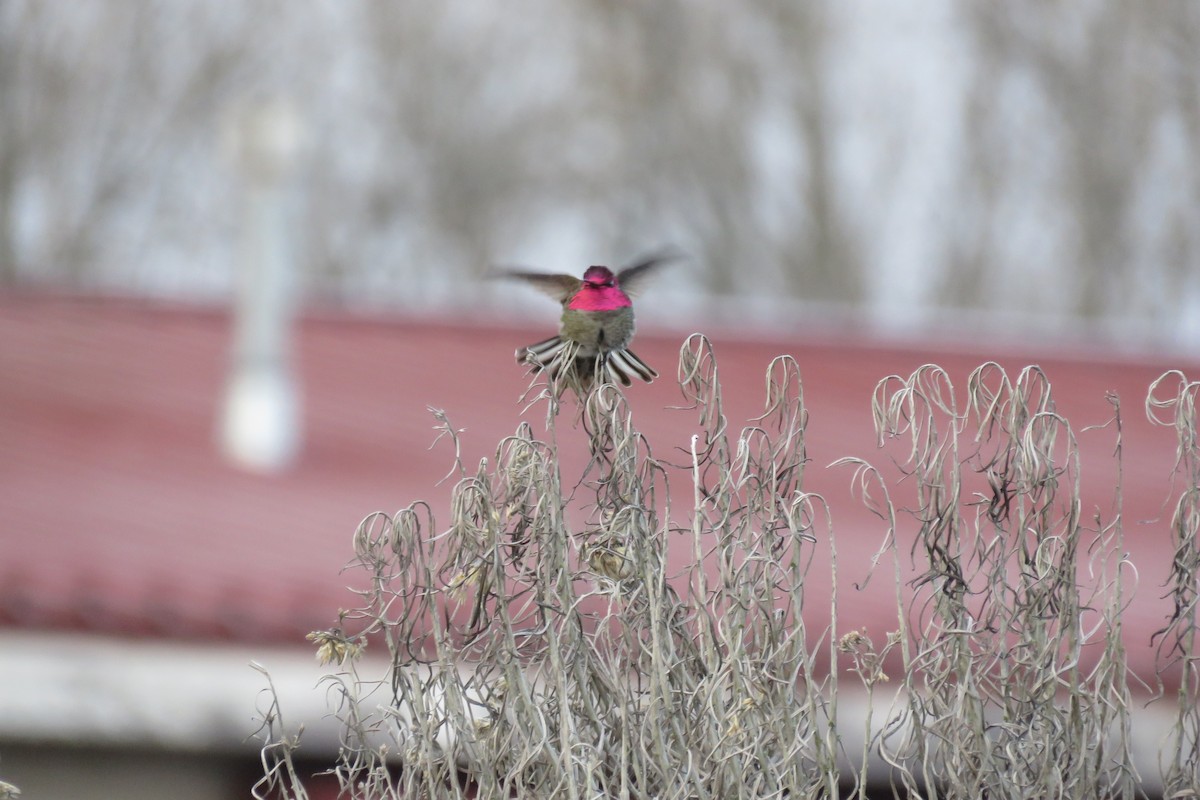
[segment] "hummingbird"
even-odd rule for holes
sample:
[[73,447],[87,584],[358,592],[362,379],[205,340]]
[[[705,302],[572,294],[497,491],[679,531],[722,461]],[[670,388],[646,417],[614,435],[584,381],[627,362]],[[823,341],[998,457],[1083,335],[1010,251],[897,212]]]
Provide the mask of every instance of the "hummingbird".
[[553,274],[514,270],[503,270],[503,276],[523,280],[561,303],[563,308],[558,335],[516,350],[517,362],[531,365],[533,372],[546,371],[553,385],[563,378],[580,391],[587,391],[596,378],[630,387],[633,375],[648,383],[658,376],[657,372],[629,349],[635,327],[631,297],[649,272],[672,258],[659,254],[614,272],[606,266],[590,266],[580,278],[565,274]]

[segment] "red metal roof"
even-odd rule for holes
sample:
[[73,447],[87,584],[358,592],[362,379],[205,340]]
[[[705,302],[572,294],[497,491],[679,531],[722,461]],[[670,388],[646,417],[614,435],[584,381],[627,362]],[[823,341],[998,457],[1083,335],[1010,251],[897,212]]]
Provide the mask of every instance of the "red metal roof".
[[[295,468],[273,477],[244,473],[222,461],[215,444],[216,417],[228,358],[229,318],[223,312],[141,301],[0,293],[0,625],[205,639],[299,642],[303,632],[332,624],[338,608],[352,605],[357,576],[338,572],[352,558],[351,535],[363,516],[426,498],[444,522],[450,484],[434,486],[450,467],[451,451],[442,445],[429,449],[435,433],[427,406],[441,407],[464,433],[466,464],[477,463],[524,419],[543,431],[542,408],[522,414],[519,399],[528,382],[511,357],[515,347],[546,336],[554,317],[526,327],[361,319],[338,314],[308,315],[298,323],[296,347],[303,392],[304,450]],[[883,534],[879,522],[849,497],[850,471],[825,467],[846,454],[886,462],[876,448],[869,404],[877,380],[933,362],[945,367],[961,393],[971,370],[984,360],[997,360],[1013,374],[1027,363],[1040,363],[1053,383],[1058,408],[1079,432],[1086,480],[1085,517],[1098,505],[1108,514],[1114,469],[1112,431],[1080,432],[1110,417],[1106,391],[1118,392],[1124,407],[1126,545],[1141,574],[1138,598],[1126,614],[1133,663],[1143,672],[1151,663],[1148,633],[1160,627],[1168,607],[1159,597],[1170,564],[1166,500],[1175,447],[1172,431],[1150,427],[1141,408],[1148,384],[1170,367],[1200,375],[1197,363],[1028,352],[999,355],[984,347],[918,347],[807,336],[751,341],[718,333],[713,338],[732,429],[761,411],[765,367],[776,354],[791,353],[800,363],[809,413],[807,489],[825,495],[833,509],[839,545],[842,631],[864,625],[881,634],[894,590],[879,575],[866,592],[854,590]],[[694,413],[666,409],[681,402],[672,376],[683,334],[642,333],[635,349],[665,377],[627,392],[636,420],[661,455],[685,445],[696,428]],[[581,433],[559,430],[567,471],[581,469],[587,452]],[[829,597],[830,580],[816,572],[810,589]]]

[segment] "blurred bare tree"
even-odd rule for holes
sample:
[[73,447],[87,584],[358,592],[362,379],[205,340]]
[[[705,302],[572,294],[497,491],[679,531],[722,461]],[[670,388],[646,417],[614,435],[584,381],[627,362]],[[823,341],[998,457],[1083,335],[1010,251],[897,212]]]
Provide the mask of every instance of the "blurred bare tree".
[[[941,28],[915,12],[904,30],[854,4],[773,2],[737,7],[711,2],[628,5],[596,0],[570,6],[531,0],[519,17],[478,2],[314,5],[302,15],[277,3],[111,3],[68,13],[25,0],[0,0],[0,279],[179,293],[225,293],[232,282],[233,181],[217,147],[221,119],[230,107],[262,95],[291,97],[306,118],[309,150],[296,179],[296,235],[312,293],[427,308],[481,302],[494,287],[471,280],[498,259],[567,270],[600,258],[615,261],[670,241],[695,255],[694,278],[670,289],[726,308],[756,297],[787,318],[806,308],[908,303],[927,319],[941,309],[1032,312],[1057,319],[1115,318],[1154,326],[1168,338],[1200,310],[1200,168],[1192,145],[1200,136],[1200,10],[1190,4],[1087,3],[1082,9],[1028,2],[943,9]],[[947,121],[948,141],[929,147],[925,110]],[[890,291],[919,281],[915,301]],[[894,75],[916,96],[896,95]]]
[[[1045,311],[1054,307],[1082,317],[1173,318],[1181,314],[1180,302],[1200,302],[1200,297],[1188,297],[1188,276],[1196,272],[1200,243],[1200,165],[1193,148],[1200,135],[1200,9],[1190,4],[1087,3],[1080,5],[1030,3],[966,6],[967,29],[978,58],[967,108],[967,159],[959,173],[969,218],[952,244],[958,269],[947,287],[948,300],[985,305],[1025,305]],[[1015,216],[1028,215],[1051,245],[1033,250],[1011,239]],[[1024,209],[1015,207],[1023,198],[1031,201]]]
[[8,0],[0,4],[0,273],[8,281],[41,274],[73,284],[131,286],[159,283],[156,266],[141,259],[219,235],[218,219],[197,219],[205,173],[198,168],[212,146],[213,130],[203,123],[214,115],[245,63],[245,28],[224,12],[201,4],[157,4],[142,2],[74,9],[71,13],[43,4]]

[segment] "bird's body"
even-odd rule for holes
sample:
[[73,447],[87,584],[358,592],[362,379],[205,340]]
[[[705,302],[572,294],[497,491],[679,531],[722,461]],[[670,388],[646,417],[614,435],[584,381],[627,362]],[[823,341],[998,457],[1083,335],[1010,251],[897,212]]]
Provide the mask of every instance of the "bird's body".
[[516,357],[519,362],[528,364],[536,371],[545,371],[553,383],[562,386],[564,382],[584,392],[597,380],[630,386],[634,375],[649,383],[659,374],[628,349],[635,330],[633,306],[627,289],[651,268],[662,262],[663,258],[653,258],[614,273],[607,267],[591,266],[581,279],[566,275],[511,271],[505,275],[525,280],[561,302],[563,309],[558,335],[517,350]]
[[632,339],[635,327],[632,306],[626,306],[612,309],[594,310],[584,310],[568,307],[563,312],[560,323],[560,336],[578,344],[579,348],[577,355],[581,357],[595,357],[608,351],[626,347]]

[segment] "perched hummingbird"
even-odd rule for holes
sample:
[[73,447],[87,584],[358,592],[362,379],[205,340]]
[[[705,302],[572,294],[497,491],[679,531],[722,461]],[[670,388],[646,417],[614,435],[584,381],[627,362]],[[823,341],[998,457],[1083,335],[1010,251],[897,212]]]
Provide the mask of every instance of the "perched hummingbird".
[[561,303],[563,311],[558,335],[516,350],[517,362],[528,364],[536,371],[546,371],[554,385],[563,377],[580,391],[586,391],[596,378],[631,386],[633,374],[648,383],[659,374],[627,348],[634,335],[634,315],[630,295],[634,293],[646,274],[674,256],[655,255],[615,272],[604,266],[590,266],[581,279],[568,275],[509,270],[502,272],[504,276],[524,280]]

